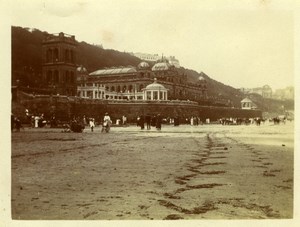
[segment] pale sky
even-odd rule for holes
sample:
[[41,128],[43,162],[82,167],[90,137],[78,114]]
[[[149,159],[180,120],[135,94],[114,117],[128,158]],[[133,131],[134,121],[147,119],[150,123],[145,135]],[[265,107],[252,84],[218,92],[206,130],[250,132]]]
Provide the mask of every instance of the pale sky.
[[236,88],[245,87],[258,87],[268,84],[274,89],[294,85],[294,17],[291,4],[287,1],[255,0],[243,1],[193,0],[167,0],[163,1],[153,0],[114,0],[62,0],[14,0],[9,2],[11,11],[11,25],[34,28],[51,33],[63,32],[74,35],[78,41],[85,41],[91,44],[102,44],[105,49],[112,49],[129,52],[140,52],[167,56],[174,55],[180,62],[181,66],[205,73],[213,79]]

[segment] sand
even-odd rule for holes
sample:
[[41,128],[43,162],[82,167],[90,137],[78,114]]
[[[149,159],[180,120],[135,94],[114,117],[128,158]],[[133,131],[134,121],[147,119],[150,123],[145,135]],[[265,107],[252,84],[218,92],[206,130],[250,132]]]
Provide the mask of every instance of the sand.
[[60,129],[41,128],[35,129],[26,128],[20,132],[12,134],[12,218],[24,220],[162,220],[189,219],[288,219],[293,218],[293,162],[294,156],[293,133],[293,123],[275,126],[271,124],[243,126],[204,125],[200,126],[181,125],[177,127],[163,125],[161,132],[154,130],[141,130],[135,126],[112,128],[111,133],[101,133],[99,126],[92,132],[87,128],[81,133],[62,133]]

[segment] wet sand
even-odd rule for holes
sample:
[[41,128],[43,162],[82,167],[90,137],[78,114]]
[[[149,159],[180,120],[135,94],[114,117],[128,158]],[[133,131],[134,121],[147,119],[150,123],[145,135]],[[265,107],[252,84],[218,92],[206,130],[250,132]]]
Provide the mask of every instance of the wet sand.
[[293,133],[293,123],[288,124],[275,126],[268,124],[260,126],[231,126],[211,125],[195,126],[181,125],[177,127],[163,125],[162,132],[142,130],[134,126],[113,128],[109,134],[101,133],[99,127],[92,133],[87,127],[83,133],[62,133],[60,129],[29,129],[12,135],[12,219],[31,220],[39,219],[46,220],[83,220],[87,219],[106,220],[132,220],[221,219],[293,219],[293,162],[294,156]]

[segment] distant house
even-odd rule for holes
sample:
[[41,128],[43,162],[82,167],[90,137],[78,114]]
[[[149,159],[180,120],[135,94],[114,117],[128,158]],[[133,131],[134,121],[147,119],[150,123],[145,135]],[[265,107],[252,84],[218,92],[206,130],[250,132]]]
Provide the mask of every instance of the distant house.
[[244,109],[257,109],[257,105],[251,100],[248,98],[246,98],[242,100],[241,103],[241,108]]
[[272,98],[272,88],[268,85],[264,85],[263,87],[251,88],[240,88],[240,91],[244,93],[245,94],[249,94],[253,93],[261,95],[264,98]]

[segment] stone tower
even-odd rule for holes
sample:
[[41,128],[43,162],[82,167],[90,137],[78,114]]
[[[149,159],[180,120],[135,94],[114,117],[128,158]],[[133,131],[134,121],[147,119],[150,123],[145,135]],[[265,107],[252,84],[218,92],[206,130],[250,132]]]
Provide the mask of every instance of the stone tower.
[[43,78],[49,91],[53,94],[57,94],[70,96],[74,96],[77,94],[76,73],[76,51],[77,43],[74,36],[67,35],[61,32],[62,33],[48,35],[44,40],[42,44],[43,46]]

